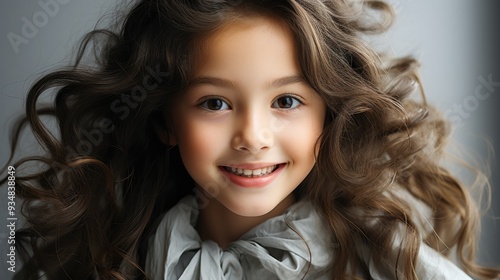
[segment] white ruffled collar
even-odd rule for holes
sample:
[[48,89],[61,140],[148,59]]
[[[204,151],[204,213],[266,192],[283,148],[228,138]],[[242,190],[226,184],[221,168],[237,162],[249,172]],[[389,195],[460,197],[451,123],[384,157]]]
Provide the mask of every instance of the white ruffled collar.
[[265,279],[329,279],[328,267],[331,263],[333,250],[331,240],[319,215],[308,201],[301,201],[291,206],[284,214],[270,219],[249,231],[238,240],[230,244],[227,250],[222,250],[214,241],[201,241],[195,227],[198,214],[196,199],[192,195],[183,199],[164,216],[154,237],[149,244],[146,266],[146,271],[152,279]]

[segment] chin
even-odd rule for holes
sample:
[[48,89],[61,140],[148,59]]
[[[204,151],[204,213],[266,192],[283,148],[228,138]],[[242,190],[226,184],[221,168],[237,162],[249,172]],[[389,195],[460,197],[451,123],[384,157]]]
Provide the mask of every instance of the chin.
[[242,204],[242,203],[237,201],[233,204],[234,203],[225,203],[221,201],[222,204],[228,209],[235,214],[245,217],[257,217],[265,215],[271,212],[278,204],[260,203],[252,203],[250,202]]

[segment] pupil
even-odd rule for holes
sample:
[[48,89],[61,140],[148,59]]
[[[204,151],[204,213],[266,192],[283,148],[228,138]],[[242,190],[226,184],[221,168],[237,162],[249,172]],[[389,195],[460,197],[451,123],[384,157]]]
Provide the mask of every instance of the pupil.
[[210,99],[212,100],[208,100],[207,105],[208,108],[212,110],[219,110],[222,106],[222,101],[218,99]]
[[291,97],[283,97],[278,100],[278,102],[280,107],[283,108],[289,108],[291,107],[293,102]]

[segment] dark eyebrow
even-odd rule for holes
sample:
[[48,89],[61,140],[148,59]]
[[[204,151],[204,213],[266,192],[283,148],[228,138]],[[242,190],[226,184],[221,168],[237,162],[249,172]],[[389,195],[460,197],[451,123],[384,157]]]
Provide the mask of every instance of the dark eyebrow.
[[190,80],[189,86],[195,86],[205,84],[213,85],[213,86],[225,88],[232,88],[236,87],[234,85],[231,81],[219,78],[205,76],[207,77],[200,77],[194,78],[191,82]]
[[[235,88],[235,85],[229,80],[213,77],[205,76],[201,76],[203,77],[198,77],[193,79],[189,84],[189,86],[195,86],[203,84],[207,84],[212,85],[217,87],[228,88]],[[284,86],[296,83],[306,83],[304,77],[297,75],[292,75],[276,79],[267,85],[268,88],[276,89]]]
[[271,82],[271,83],[269,86],[270,88],[275,89],[288,85],[298,83],[306,83],[304,77],[297,75],[291,75],[293,76],[288,76],[277,79]]

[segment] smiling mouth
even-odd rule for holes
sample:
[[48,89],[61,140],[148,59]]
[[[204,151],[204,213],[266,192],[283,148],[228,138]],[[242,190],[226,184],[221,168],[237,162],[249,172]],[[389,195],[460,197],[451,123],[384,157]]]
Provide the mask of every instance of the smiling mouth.
[[251,178],[258,177],[262,177],[270,174],[277,170],[278,168],[281,164],[276,164],[278,165],[274,165],[262,168],[256,169],[247,169],[237,168],[233,167],[223,166],[223,169],[232,174],[243,177]]

